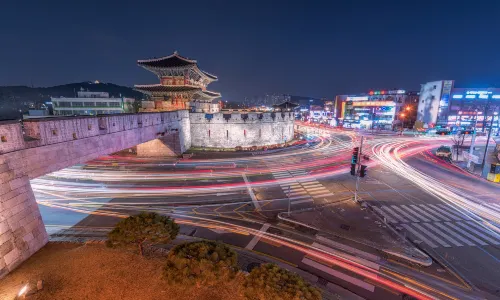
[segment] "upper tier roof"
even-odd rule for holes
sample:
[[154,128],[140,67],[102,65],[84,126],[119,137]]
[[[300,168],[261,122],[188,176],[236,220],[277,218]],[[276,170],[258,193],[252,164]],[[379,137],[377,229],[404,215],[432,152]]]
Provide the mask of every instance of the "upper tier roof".
[[136,85],[133,87],[137,90],[149,92],[193,92],[201,90],[202,89],[198,87],[188,86],[166,86],[159,84],[154,84],[150,85]]
[[196,60],[192,60],[179,55],[176,51],[173,54],[165,57],[149,59],[145,60],[138,60],[137,63],[142,66],[154,67],[161,68],[168,68],[181,67],[193,65],[196,65]]

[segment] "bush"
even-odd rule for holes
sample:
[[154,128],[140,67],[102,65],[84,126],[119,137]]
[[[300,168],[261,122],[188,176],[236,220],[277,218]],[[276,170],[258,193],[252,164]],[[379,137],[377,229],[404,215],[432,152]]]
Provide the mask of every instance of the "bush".
[[323,298],[319,290],[313,287],[302,278],[296,274],[281,268],[273,264],[265,264],[253,269],[247,277],[245,283],[246,290],[245,294],[248,299],[276,299],[319,300]]
[[137,215],[131,216],[120,221],[108,235],[107,245],[110,247],[128,245],[136,245],[139,249],[139,253],[143,256],[143,247],[145,243],[167,243],[176,238],[179,231],[179,226],[169,216],[163,216],[153,212],[149,213],[144,212]]
[[201,241],[199,242],[184,243],[173,248],[169,253],[164,270],[164,276],[170,282],[183,284],[212,285],[222,281],[227,281],[233,279],[236,275],[238,270],[237,265],[237,254],[227,246],[223,244],[210,241]]

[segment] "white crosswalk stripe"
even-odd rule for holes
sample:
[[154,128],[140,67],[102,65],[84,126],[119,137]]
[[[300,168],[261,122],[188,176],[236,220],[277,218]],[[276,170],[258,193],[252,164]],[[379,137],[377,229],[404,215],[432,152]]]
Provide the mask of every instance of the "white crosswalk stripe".
[[402,217],[397,213],[393,211],[392,210],[391,208],[387,206],[383,206],[382,209],[384,210],[396,219],[400,221],[401,222],[405,223],[408,221]]
[[443,214],[454,220],[461,220],[464,219],[459,217],[455,215],[454,215],[442,208],[437,206],[438,205],[428,205],[431,207],[436,211],[438,211]]
[[468,230],[472,232],[472,227],[474,228],[478,231],[474,234],[481,236],[482,237],[491,243],[495,245],[499,245],[500,243],[500,239],[499,237],[498,239],[496,234],[490,230],[477,224],[472,221],[466,222],[466,224],[470,227],[466,227],[463,222],[458,225],[460,225]]
[[385,205],[377,207],[373,206],[374,212],[385,218],[387,222],[403,227],[410,237],[420,240],[432,248],[443,247],[468,247],[494,245],[500,245],[500,234],[493,231],[477,222],[464,213],[454,210],[453,207],[442,204],[422,204],[418,205]]
[[[458,242],[454,239],[449,236],[434,226],[434,224],[428,223],[423,223],[423,225],[435,233],[440,236],[444,239],[447,240],[453,244],[457,246],[463,246],[462,244]],[[438,224],[437,222],[436,224]]]
[[443,220],[446,221],[450,221],[450,219],[449,219],[441,214],[442,213],[437,212],[430,207],[429,207],[425,205],[420,205],[421,208],[426,211],[431,215],[434,215],[439,221]]
[[453,236],[464,243],[470,246],[474,246],[476,245],[472,242],[468,240],[451,230],[446,226],[442,223],[436,222],[437,223],[433,223],[447,233]]
[[[428,236],[440,244],[444,247],[451,247],[448,243],[444,241],[428,230],[427,230],[420,225],[421,224],[414,223],[413,226],[418,229],[422,232],[425,232],[427,236]],[[427,224],[426,222],[425,224]]]
[[420,220],[424,222],[429,222],[430,220],[425,217],[421,214],[420,214],[414,210],[411,209],[411,208],[404,205],[399,206],[406,211],[413,215]]
[[397,221],[396,220],[392,218],[393,217],[389,215],[383,211],[378,207],[374,206],[373,208],[377,213],[383,217],[389,222],[393,223],[397,223]]
[[419,207],[415,205],[410,205],[410,207],[411,207],[420,213],[433,221],[439,221],[439,219],[438,219],[424,211]]
[[428,237],[426,237],[415,230],[408,224],[402,224],[403,227],[412,234],[419,239],[423,241],[431,247],[433,248],[437,248],[438,246],[431,241],[426,238]]
[[392,205],[392,208],[396,211],[400,213],[404,216],[409,219],[413,222],[418,222],[420,221],[404,211],[400,208],[395,205]]

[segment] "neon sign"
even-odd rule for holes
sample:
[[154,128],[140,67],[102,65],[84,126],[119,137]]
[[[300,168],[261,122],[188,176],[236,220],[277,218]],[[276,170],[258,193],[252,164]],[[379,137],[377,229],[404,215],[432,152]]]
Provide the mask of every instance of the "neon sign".
[[492,91],[467,91],[466,94],[469,95],[485,94],[492,94]]
[[492,99],[500,99],[500,95],[492,95]]
[[463,95],[453,95],[452,98],[455,99],[462,99],[463,97]]
[[467,94],[465,98],[470,99],[475,99],[476,97],[476,95],[472,95],[468,94],[468,96]]

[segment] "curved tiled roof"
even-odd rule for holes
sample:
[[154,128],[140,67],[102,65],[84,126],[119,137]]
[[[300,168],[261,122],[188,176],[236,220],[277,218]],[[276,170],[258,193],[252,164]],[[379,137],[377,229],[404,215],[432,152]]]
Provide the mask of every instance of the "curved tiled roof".
[[171,55],[163,57],[144,60],[137,60],[138,65],[152,67],[164,68],[181,67],[192,65],[196,65],[196,60],[191,60],[180,55],[175,52]]
[[135,85],[134,88],[141,91],[150,92],[186,92],[197,91],[201,91],[201,88],[192,86],[167,86],[159,84],[155,84],[151,85]]

